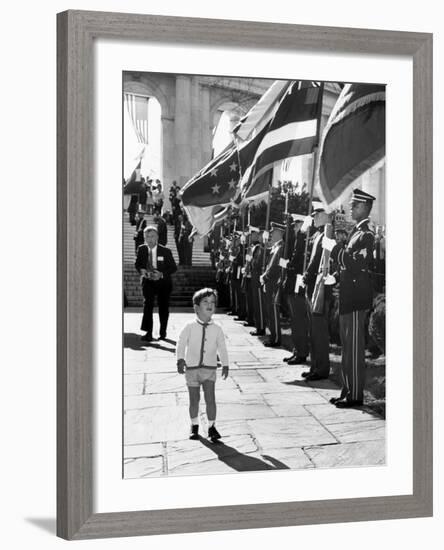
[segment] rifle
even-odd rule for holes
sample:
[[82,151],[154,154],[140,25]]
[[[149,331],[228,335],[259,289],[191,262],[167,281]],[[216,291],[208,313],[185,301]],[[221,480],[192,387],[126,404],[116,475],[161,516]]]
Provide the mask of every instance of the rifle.
[[[318,273],[312,298],[312,309],[313,313],[320,314],[324,314],[325,290],[325,279],[329,271],[330,251],[324,248],[322,255],[319,268],[319,273]],[[333,231],[333,227],[331,223],[325,224],[324,236],[332,239]]]

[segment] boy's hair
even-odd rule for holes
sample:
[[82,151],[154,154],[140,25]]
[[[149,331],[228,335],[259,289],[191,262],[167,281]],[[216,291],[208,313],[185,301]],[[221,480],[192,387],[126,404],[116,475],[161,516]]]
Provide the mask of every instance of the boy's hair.
[[194,306],[199,306],[202,300],[207,297],[210,296],[214,296],[217,303],[218,296],[217,291],[211,288],[204,288],[195,292],[192,299],[193,305]]

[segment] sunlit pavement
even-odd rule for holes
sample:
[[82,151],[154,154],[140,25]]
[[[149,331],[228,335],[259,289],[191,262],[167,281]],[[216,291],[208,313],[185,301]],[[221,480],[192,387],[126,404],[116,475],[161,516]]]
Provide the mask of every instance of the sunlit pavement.
[[[141,310],[125,311],[124,320],[124,478],[136,478],[283,469],[329,468],[380,465],[385,463],[385,421],[364,407],[353,409],[338,409],[329,403],[330,398],[339,394],[338,388],[330,379],[307,383],[301,376],[308,366],[288,366],[281,360],[289,354],[288,350],[264,347],[260,339],[250,335],[251,330],[224,313],[217,314],[214,318],[224,328],[230,360],[230,376],[223,381],[219,371],[216,385],[217,415],[216,427],[223,437],[217,444],[208,440],[204,400],[202,394],[200,414],[200,441],[189,441],[188,394],[184,377],[176,372],[175,343],[182,327],[195,316],[191,310],[171,312],[168,327],[168,340],[154,341],[148,344],[140,340]],[[155,314],[155,337],[157,319]]]

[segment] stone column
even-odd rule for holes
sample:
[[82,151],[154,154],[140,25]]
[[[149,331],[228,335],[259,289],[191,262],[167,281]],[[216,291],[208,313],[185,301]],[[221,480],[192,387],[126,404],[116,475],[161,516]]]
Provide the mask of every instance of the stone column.
[[193,175],[201,169],[203,165],[202,160],[202,145],[201,140],[202,136],[201,127],[201,116],[200,85],[197,77],[192,77],[191,84],[191,175]]
[[176,77],[175,119],[175,154],[176,174],[179,185],[182,186],[189,179],[192,174],[191,159],[191,79],[187,76],[180,75]]
[[161,121],[162,125],[161,144],[162,157],[163,175],[163,183],[165,198],[165,209],[171,210],[171,205],[168,200],[170,188],[173,180],[177,180],[176,174],[175,157],[175,128],[174,119],[167,116],[162,115]]
[[202,133],[202,137],[201,141],[202,145],[202,164],[203,166],[210,161],[212,153],[212,125],[210,119],[210,91],[208,87],[203,86],[201,87],[202,119],[202,127],[201,129]]

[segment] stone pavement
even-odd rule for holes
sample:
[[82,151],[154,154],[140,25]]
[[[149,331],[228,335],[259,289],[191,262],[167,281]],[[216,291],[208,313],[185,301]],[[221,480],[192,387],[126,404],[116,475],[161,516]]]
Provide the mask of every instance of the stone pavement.
[[192,310],[171,312],[168,330],[169,341],[156,341],[148,345],[140,341],[141,310],[126,310],[124,317],[124,478],[130,478],[227,473],[261,470],[371,466],[385,464],[385,421],[364,407],[357,409],[337,409],[327,401],[338,394],[338,388],[329,380],[307,382],[300,376],[307,366],[287,366],[281,359],[289,354],[287,350],[265,348],[259,339],[250,335],[251,328],[243,326],[225,314],[217,314],[214,319],[222,325],[226,336],[230,362],[230,375],[226,381],[219,376],[216,385],[217,415],[216,426],[224,438],[214,445],[206,438],[207,430],[204,400],[201,396],[200,441],[189,441],[188,393],[183,375],[177,374],[175,360],[175,342],[183,325],[194,317]]

